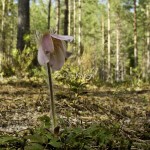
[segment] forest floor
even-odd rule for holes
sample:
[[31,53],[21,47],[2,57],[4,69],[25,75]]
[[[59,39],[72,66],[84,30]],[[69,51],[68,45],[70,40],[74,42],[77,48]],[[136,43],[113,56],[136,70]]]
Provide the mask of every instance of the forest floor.
[[[130,138],[137,144],[150,146],[150,87],[147,86],[133,90],[129,88],[122,87],[116,88],[109,87],[91,88],[82,89],[81,91],[75,92],[68,88],[58,85],[54,85],[56,109],[58,121],[62,129],[64,124],[71,127],[80,125],[84,126],[98,122],[108,124],[119,124],[121,128],[120,132],[129,138]],[[48,90],[46,85],[42,84],[26,82],[8,82],[6,83],[1,83],[0,86],[0,133],[5,132],[7,133],[18,132],[37,125],[37,121],[39,117],[45,115],[49,115],[49,107]]]

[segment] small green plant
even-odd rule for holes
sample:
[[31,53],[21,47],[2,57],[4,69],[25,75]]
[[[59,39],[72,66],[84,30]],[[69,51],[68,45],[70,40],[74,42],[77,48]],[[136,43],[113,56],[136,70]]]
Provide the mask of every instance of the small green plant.
[[1,150],[6,149],[11,149],[18,148],[23,146],[24,142],[23,138],[17,137],[10,135],[3,135],[1,136],[0,137],[0,149],[3,149]]
[[28,131],[24,132],[22,136],[18,135],[17,136],[5,135],[1,136],[0,141],[0,148],[6,148],[10,149],[10,148],[14,149],[19,148],[27,150],[48,150],[52,149],[57,150],[67,150],[78,149],[87,150],[96,149],[94,150],[101,149],[129,149],[132,145],[132,141],[120,134],[120,127],[115,125],[108,125],[108,126],[100,124],[93,124],[89,126],[84,128],[79,126],[72,128],[66,128],[62,131],[57,134],[52,133],[49,129],[50,122],[50,118],[45,115],[39,118],[40,124],[40,126],[39,126],[34,129],[29,129]]

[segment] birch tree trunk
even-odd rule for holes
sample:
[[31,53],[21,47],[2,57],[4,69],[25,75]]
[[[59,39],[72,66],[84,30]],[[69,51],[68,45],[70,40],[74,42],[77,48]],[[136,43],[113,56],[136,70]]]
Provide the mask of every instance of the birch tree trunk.
[[138,65],[138,55],[137,42],[137,17],[136,4],[136,0],[134,0],[134,67],[135,69]]
[[48,31],[50,28],[50,21],[51,9],[51,0],[49,0],[48,3]]
[[56,22],[58,23],[56,23],[57,25],[56,29],[56,33],[59,34],[60,26],[60,0],[57,0],[57,16],[56,20],[57,18]]
[[108,0],[107,6],[108,8],[108,60],[107,64],[108,62],[107,71],[107,81],[110,81],[111,75],[111,70],[110,72],[111,66],[110,62],[111,64],[110,59],[110,0]]

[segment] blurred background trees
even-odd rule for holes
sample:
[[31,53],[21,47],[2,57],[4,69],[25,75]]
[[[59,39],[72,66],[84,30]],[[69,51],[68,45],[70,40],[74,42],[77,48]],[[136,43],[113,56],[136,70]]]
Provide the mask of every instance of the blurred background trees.
[[17,38],[17,49],[21,51],[23,51],[25,47],[25,46],[29,46],[29,42],[30,26],[30,13],[29,4],[29,0],[18,0],[18,25],[17,29],[18,27]]
[[73,44],[68,44],[68,48],[73,54],[66,64],[63,69],[68,67],[77,69],[80,74],[87,76],[92,76],[92,81],[99,82],[112,82],[132,81],[133,78],[143,81],[150,81],[150,1],[148,0],[92,0],[13,0],[0,0],[0,33],[0,73],[5,76],[12,75],[16,75],[17,69],[24,72],[27,72],[27,75],[33,75],[33,73],[38,66],[36,58],[37,52],[35,34],[37,32],[41,33],[49,29],[53,32],[61,34],[68,34],[74,36],[74,40]]

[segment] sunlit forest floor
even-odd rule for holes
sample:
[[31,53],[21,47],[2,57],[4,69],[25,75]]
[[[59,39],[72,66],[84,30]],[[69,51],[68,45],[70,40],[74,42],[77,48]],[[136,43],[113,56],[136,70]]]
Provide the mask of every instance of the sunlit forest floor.
[[[87,126],[94,123],[101,123],[106,125],[113,124],[121,126],[120,133],[129,138],[136,144],[150,146],[150,87],[146,86],[141,87],[134,90],[129,87],[122,86],[116,87],[108,87],[104,86],[100,87],[88,87],[79,91],[74,91],[69,88],[59,85],[55,84],[54,88],[56,104],[56,108],[58,123],[62,129],[65,126],[69,127],[82,126]],[[38,118],[46,114],[49,115],[49,106],[48,91],[47,87],[45,83],[31,82],[24,82],[26,81],[18,82],[14,82],[5,82],[1,83],[0,88],[0,126],[0,132],[12,133],[17,131],[20,132],[28,128],[36,126],[38,123]]]

